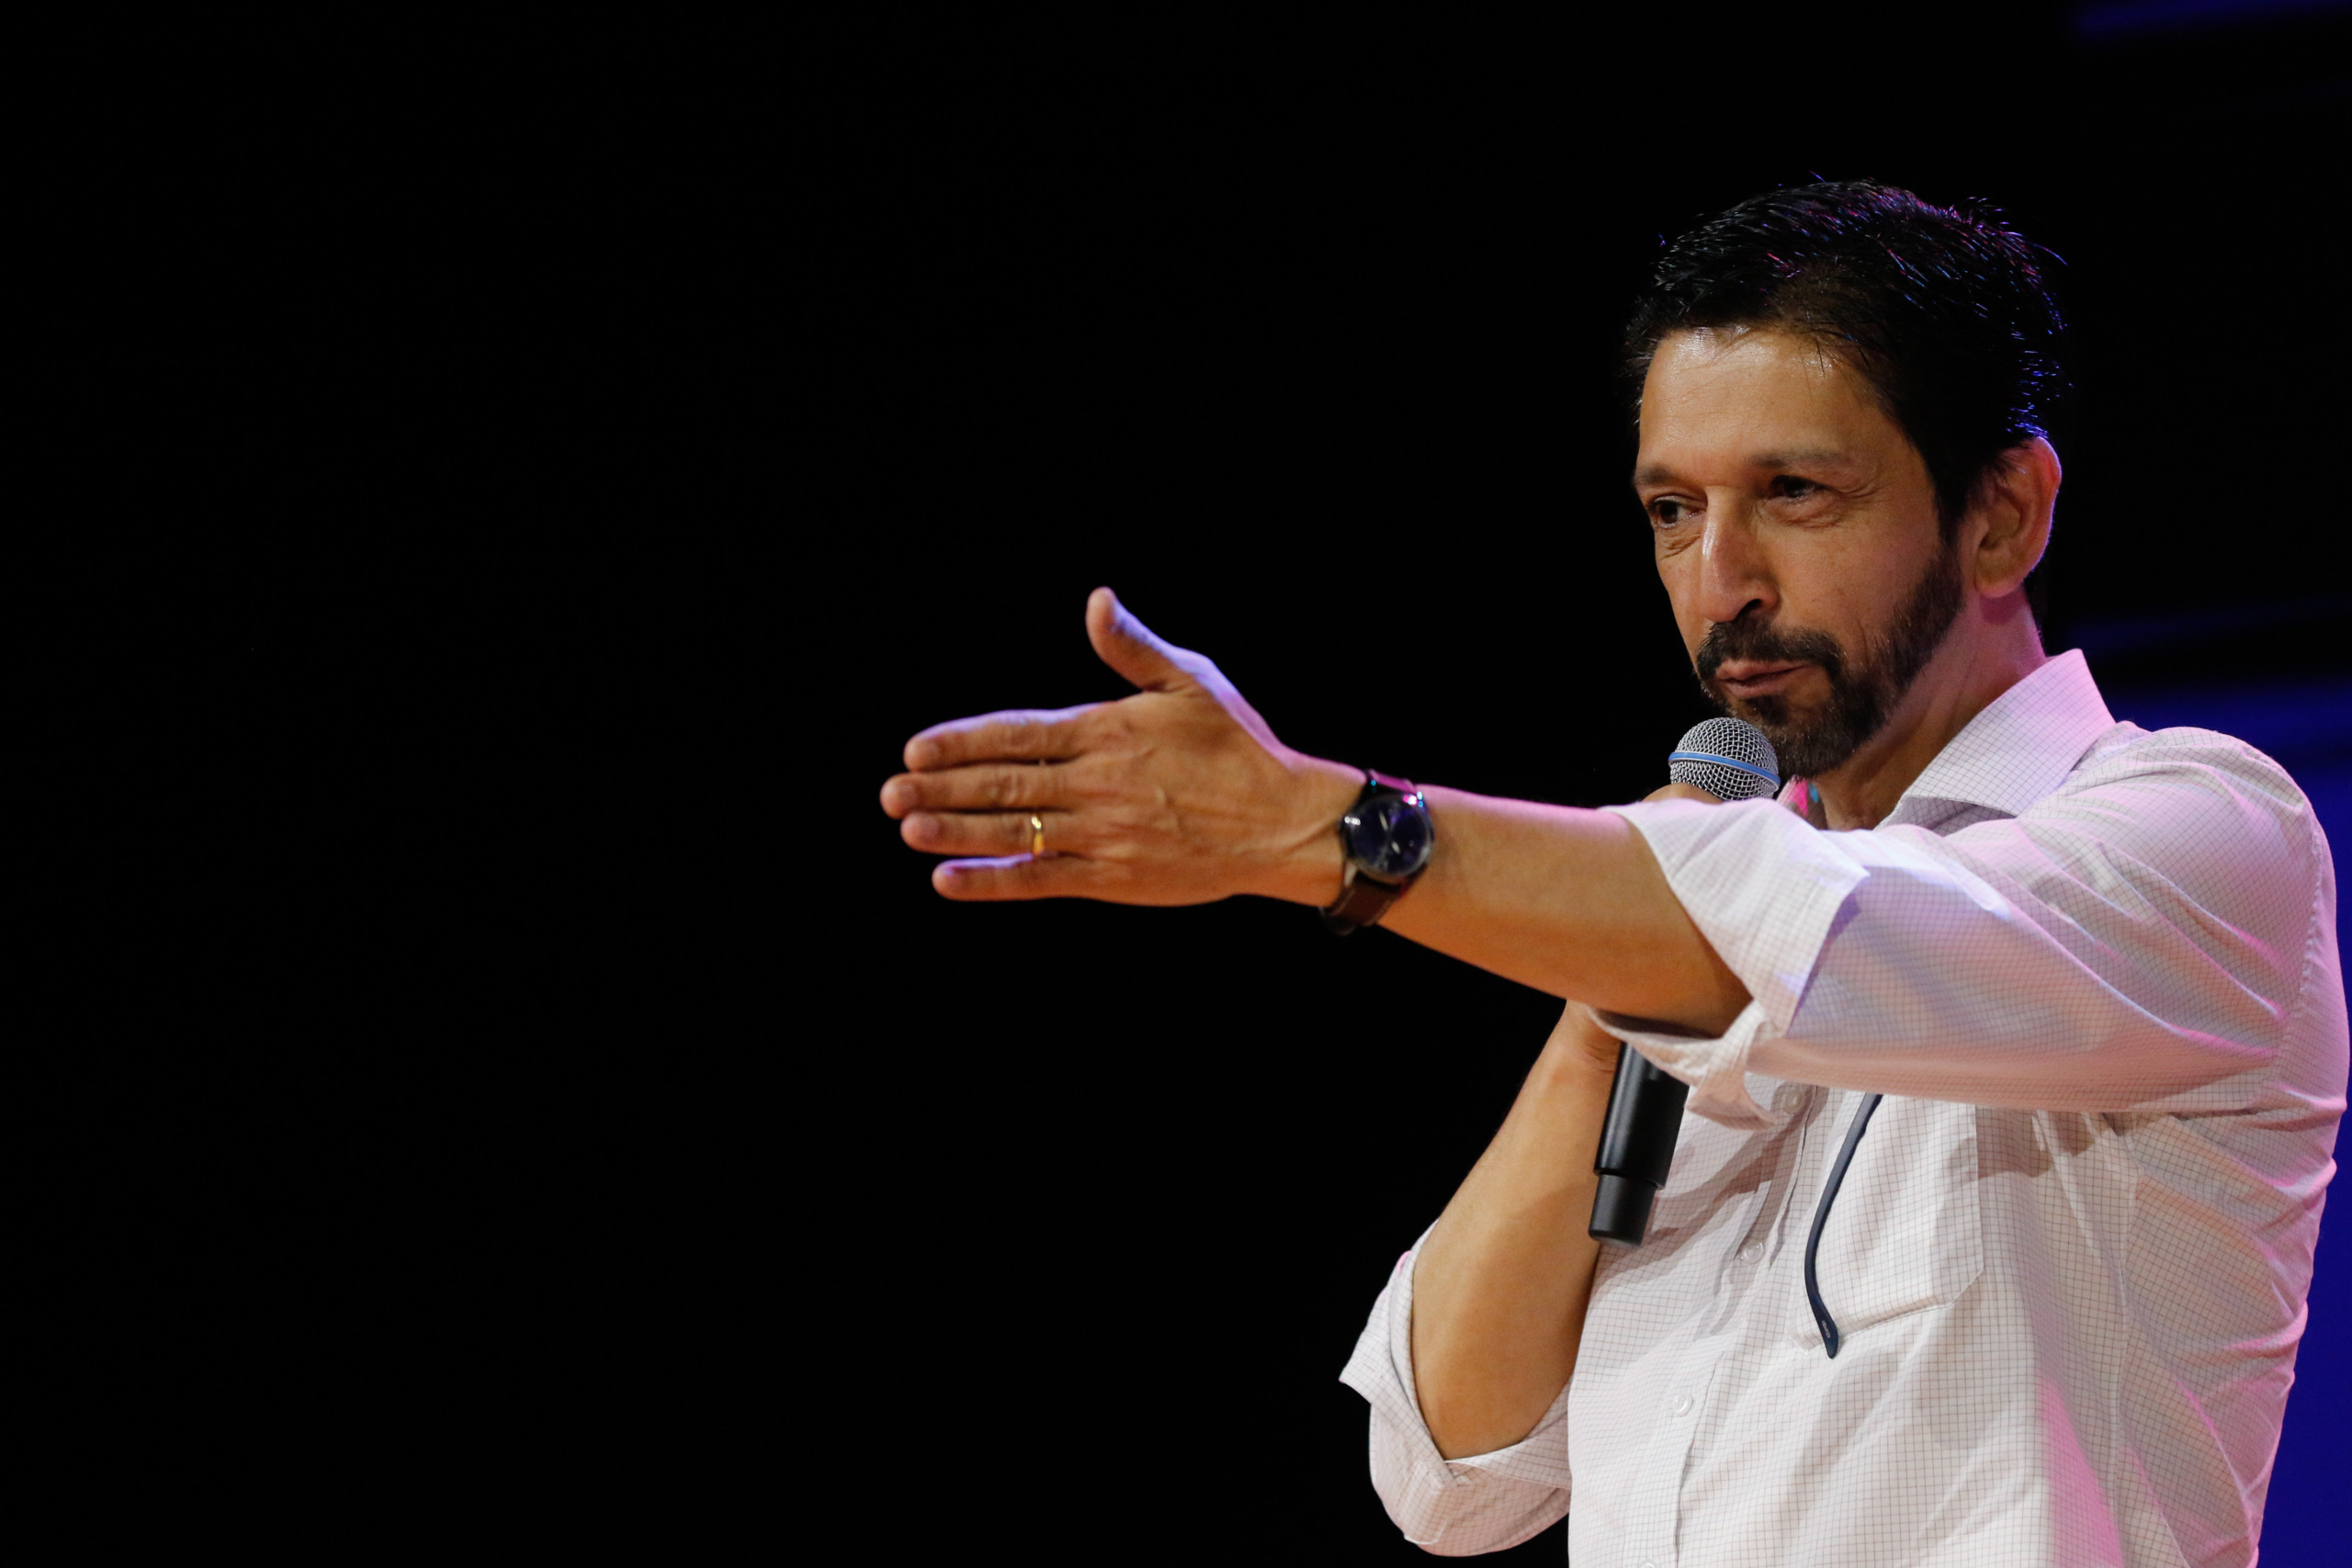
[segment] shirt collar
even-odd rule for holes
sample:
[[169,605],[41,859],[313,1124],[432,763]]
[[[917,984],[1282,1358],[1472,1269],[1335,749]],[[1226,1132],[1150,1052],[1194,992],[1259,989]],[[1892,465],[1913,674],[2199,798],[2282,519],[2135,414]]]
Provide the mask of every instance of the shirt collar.
[[2094,741],[2115,724],[2079,650],[2070,650],[2047,661],[1982,710],[1935,758],[1902,796],[1905,803],[1916,797],[1979,805],[2016,817],[2055,791]]

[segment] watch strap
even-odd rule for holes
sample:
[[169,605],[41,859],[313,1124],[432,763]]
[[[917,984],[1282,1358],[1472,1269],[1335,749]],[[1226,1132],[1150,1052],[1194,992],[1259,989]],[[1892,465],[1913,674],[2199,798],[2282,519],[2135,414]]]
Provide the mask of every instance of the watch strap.
[[1321,911],[1325,925],[1336,934],[1345,935],[1361,927],[1377,923],[1405,889],[1405,885],[1385,883],[1361,873],[1360,867],[1351,862],[1345,866],[1343,888],[1340,899]]

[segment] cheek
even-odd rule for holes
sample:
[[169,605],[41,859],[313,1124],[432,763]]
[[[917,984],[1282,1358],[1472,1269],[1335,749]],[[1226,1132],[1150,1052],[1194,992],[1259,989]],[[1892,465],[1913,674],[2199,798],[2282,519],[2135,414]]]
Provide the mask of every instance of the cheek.
[[1876,624],[1882,614],[1879,562],[1871,558],[1869,552],[1838,547],[1843,542],[1822,541],[1814,549],[1793,552],[1802,558],[1784,561],[1780,581],[1783,615],[1790,624],[1827,633],[1850,649],[1860,629]]
[[1916,497],[1902,486],[1903,493],[1871,498],[1835,526],[1785,539],[1784,579],[1802,579],[1809,597],[1824,615],[1837,614],[1862,624],[1873,624],[1902,604],[1943,549],[1934,516],[1931,494],[1922,475]]
[[1884,625],[1903,599],[1904,583],[1876,570],[1883,562],[1859,562],[1853,570],[1825,577],[1809,595],[1811,613],[1805,626],[1817,626],[1849,649],[1856,647],[1863,633]]

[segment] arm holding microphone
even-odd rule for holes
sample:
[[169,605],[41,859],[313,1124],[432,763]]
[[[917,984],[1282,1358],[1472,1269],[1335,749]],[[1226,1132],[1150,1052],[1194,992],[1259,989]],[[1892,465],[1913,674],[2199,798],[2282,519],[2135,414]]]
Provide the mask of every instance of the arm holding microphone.
[[[1570,1001],[1498,1134],[1433,1227],[1415,1260],[1411,1347],[1417,1394],[1430,1438],[1445,1459],[1494,1452],[1526,1438],[1573,1372],[1601,1242],[1639,1245],[1674,1153],[1686,1089],[1601,1027],[1587,1006]],[[1768,742],[1734,720],[1712,720],[1687,734],[1670,761],[1673,782],[1648,796],[1716,802],[1767,794],[1780,783]]]

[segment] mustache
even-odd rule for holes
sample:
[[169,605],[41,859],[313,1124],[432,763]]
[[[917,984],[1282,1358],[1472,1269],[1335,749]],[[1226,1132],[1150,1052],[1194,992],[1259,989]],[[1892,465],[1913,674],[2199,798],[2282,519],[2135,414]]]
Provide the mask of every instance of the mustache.
[[1836,638],[1824,632],[1807,628],[1781,628],[1766,622],[1743,620],[1711,624],[1695,656],[1696,672],[1702,682],[1711,682],[1722,662],[1738,660],[1777,663],[1812,663],[1819,665],[1834,685],[1842,673],[1845,652]]

